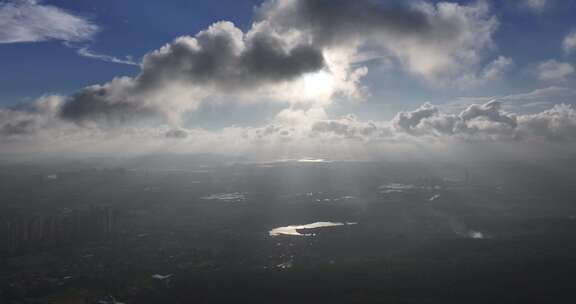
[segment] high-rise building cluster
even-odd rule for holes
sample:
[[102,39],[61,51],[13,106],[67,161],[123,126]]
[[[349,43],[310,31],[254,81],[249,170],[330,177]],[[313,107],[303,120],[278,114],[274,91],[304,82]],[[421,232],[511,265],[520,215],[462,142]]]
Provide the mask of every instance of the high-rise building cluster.
[[30,252],[62,246],[87,242],[108,240],[114,237],[118,230],[118,212],[110,207],[94,206],[84,209],[67,210],[55,215],[44,216],[32,215],[21,215],[13,218],[0,221],[0,255],[11,255],[24,254]]

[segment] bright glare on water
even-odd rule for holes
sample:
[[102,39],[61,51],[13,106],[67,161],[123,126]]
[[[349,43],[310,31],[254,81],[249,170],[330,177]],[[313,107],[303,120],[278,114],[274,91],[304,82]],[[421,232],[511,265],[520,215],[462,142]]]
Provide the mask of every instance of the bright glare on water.
[[347,223],[325,222],[316,222],[311,224],[301,225],[296,225],[280,227],[271,230],[269,233],[270,236],[288,235],[301,236],[312,236],[315,234],[302,234],[297,230],[306,229],[313,229],[317,228],[330,227],[346,225],[353,225],[357,223],[351,222]]

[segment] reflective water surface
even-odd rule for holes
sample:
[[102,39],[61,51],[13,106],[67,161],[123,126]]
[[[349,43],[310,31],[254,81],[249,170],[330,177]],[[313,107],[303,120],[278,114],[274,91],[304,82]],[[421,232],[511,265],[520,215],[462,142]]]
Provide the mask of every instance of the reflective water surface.
[[272,229],[269,233],[270,236],[286,235],[303,236],[315,236],[311,233],[301,233],[297,230],[321,228],[348,225],[353,225],[358,224],[353,222],[344,223],[330,222],[316,222],[311,224],[301,225],[296,225],[280,227]]

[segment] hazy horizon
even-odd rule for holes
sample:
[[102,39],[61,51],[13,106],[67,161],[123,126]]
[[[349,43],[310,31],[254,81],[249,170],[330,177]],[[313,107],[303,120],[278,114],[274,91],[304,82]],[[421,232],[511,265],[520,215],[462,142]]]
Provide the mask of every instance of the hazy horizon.
[[0,304],[295,303],[570,303],[575,299],[572,280],[576,273],[576,93],[576,0],[96,0],[0,0]]

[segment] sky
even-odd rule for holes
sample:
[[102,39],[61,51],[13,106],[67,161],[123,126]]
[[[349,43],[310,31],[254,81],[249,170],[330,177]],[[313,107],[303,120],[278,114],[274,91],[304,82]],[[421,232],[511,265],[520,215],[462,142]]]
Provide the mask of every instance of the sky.
[[163,152],[244,154],[261,157],[320,156],[350,158],[488,154],[555,155],[572,152],[576,129],[576,0],[387,1],[383,0],[274,0],[172,1],[0,0],[0,155],[80,154],[85,153],[139,154]]

